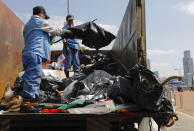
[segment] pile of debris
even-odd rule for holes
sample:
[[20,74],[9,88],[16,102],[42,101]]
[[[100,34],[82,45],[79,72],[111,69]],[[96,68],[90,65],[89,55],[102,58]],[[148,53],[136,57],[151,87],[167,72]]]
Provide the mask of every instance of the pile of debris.
[[[156,77],[154,73],[141,65],[137,65],[127,70],[117,59],[110,55],[97,54],[93,56],[82,55],[80,59],[81,63],[81,74],[77,77],[66,78],[60,79],[48,73],[43,75],[40,87],[40,95],[37,103],[31,103],[23,102],[21,95],[23,86],[23,73],[20,73],[15,82],[13,88],[7,87],[4,97],[0,105],[0,110],[5,110],[9,112],[15,111],[19,111],[22,113],[55,113],[90,114],[104,114],[112,112],[120,111],[122,112],[125,108],[124,112],[131,111],[148,112],[171,112],[171,115],[164,115],[159,118],[154,118],[158,125],[162,126],[168,124],[173,114],[175,116],[173,107],[170,101],[165,96],[165,90]],[[83,40],[82,43],[90,47],[98,49],[109,44],[115,37],[113,35],[99,27],[95,23],[90,22],[70,29],[75,32]],[[63,70],[63,59],[62,55],[59,59],[59,63],[51,64],[52,69],[59,69]],[[88,37],[88,34],[92,35],[94,37]],[[95,33],[97,29],[99,32]]]
[[[22,101],[21,96],[23,85],[23,77],[22,72],[18,77],[15,82],[14,87],[9,91],[14,98],[18,98],[16,103],[1,104],[1,108],[5,110],[8,109],[8,111],[19,111],[19,110],[13,110],[17,108],[10,107],[10,105],[14,105],[16,107],[20,107],[20,111],[20,112],[25,113],[59,113],[88,114],[103,114],[116,111],[124,108],[131,111],[162,112],[174,112],[173,107],[170,101],[164,96],[165,92],[164,88],[159,82],[153,72],[144,67],[140,65],[136,65],[132,68],[125,72],[119,72],[118,68],[120,65],[113,57],[109,56],[103,55],[103,57],[97,60],[89,67],[83,66],[82,71],[83,75],[76,79],[70,78],[59,79],[50,75],[44,75],[41,82],[39,102],[32,104],[28,105],[28,103],[24,106],[24,102],[22,106]],[[164,125],[168,123],[171,117],[172,116],[163,116],[163,121],[155,119],[160,125]],[[4,98],[4,103],[8,102],[10,98]]]

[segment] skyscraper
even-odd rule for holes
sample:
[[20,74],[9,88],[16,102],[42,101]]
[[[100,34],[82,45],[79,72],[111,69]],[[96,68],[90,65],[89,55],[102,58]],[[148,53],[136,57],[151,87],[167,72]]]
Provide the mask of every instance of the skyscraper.
[[193,58],[191,57],[190,50],[186,50],[185,52],[184,50],[183,66],[184,70],[184,78],[185,84],[189,85],[187,84],[191,83],[190,80],[190,78],[187,78],[191,76],[192,73],[193,75]]

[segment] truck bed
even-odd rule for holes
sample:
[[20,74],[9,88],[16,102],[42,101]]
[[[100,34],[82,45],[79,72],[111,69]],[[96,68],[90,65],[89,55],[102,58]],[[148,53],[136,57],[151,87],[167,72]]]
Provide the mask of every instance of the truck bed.
[[93,130],[95,131],[102,130],[104,131],[109,130],[113,131],[122,128],[120,127],[131,128],[129,123],[138,123],[145,117],[160,117],[164,115],[169,115],[172,113],[165,113],[161,112],[157,113],[141,112],[134,112],[130,115],[129,115],[118,113],[110,113],[101,115],[93,114],[79,114],[81,115],[74,114],[54,113],[53,114],[49,113],[50,114],[40,113],[8,113],[2,114],[0,115],[0,119],[8,119],[10,123],[10,126],[11,130],[33,130],[48,130],[46,129],[53,130],[60,130],[64,129],[71,130]]

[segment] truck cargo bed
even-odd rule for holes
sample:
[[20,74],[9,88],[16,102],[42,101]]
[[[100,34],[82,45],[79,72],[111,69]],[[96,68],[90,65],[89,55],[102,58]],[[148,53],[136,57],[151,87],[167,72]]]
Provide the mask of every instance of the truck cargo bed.
[[73,114],[64,114],[60,113],[54,114],[30,113],[7,113],[0,115],[0,119],[8,119],[10,122],[10,126],[11,130],[34,130],[48,130],[46,129],[53,130],[63,130],[61,129],[70,130],[92,130],[96,131],[101,130],[105,131],[108,130],[114,131],[115,130],[119,130],[122,128],[131,128],[129,123],[133,124],[134,123],[138,123],[145,117],[160,117],[164,115],[169,115],[172,113],[165,113],[161,112],[157,113],[141,112],[133,112],[132,115],[129,115],[117,113],[112,113],[100,115],[94,114],[79,114],[81,115]]

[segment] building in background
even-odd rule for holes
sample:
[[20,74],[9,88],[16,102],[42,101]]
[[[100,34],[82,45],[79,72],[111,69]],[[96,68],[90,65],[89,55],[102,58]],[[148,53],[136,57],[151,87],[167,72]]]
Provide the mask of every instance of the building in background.
[[193,73],[187,73],[186,77],[187,79],[187,85],[188,87],[192,87],[192,83]]
[[151,69],[151,64],[150,59],[147,59],[147,67],[150,71]]
[[184,73],[184,81],[186,85],[191,86],[192,81],[191,77],[192,79],[193,71],[193,58],[191,56],[190,50],[185,50],[187,51],[184,51],[183,63]]

